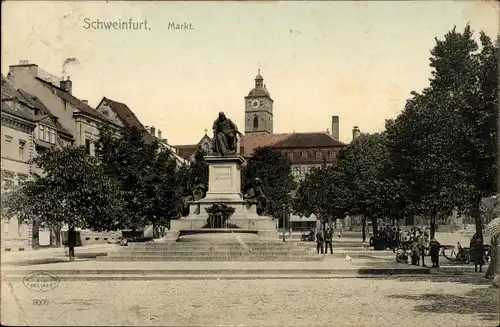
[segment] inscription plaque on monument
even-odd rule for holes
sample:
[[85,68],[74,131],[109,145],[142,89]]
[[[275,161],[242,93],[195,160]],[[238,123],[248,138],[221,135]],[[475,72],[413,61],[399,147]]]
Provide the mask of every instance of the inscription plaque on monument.
[[215,178],[214,178],[216,182],[216,187],[215,187],[217,190],[230,189],[232,184],[231,181],[231,169],[230,167],[222,166],[214,166]]

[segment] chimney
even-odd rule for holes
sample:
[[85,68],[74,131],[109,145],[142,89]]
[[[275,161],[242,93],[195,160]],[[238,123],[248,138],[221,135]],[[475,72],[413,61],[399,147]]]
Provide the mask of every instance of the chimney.
[[81,102],[88,105],[88,100],[81,100]]
[[158,139],[162,140],[162,131],[160,130],[158,130]]
[[332,116],[332,120],[331,135],[333,139],[338,140],[339,140],[339,116]]
[[352,139],[353,141],[360,136],[361,132],[358,126],[354,126],[352,132]]
[[156,130],[154,126],[153,125],[150,129],[150,134],[154,136],[155,136],[155,132]]
[[71,81],[69,76],[68,75],[67,80],[64,80],[64,76],[60,83],[60,88],[67,92],[67,93],[72,94],[72,81]]

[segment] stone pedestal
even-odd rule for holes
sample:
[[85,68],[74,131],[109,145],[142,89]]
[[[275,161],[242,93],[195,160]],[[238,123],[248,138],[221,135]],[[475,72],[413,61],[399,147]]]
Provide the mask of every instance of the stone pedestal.
[[206,156],[205,159],[209,167],[209,187],[206,195],[205,200],[217,200],[217,202],[223,202],[227,200],[242,200],[241,189],[241,173],[240,175],[241,166],[245,161],[242,156],[236,155],[234,156],[223,157],[217,156]]
[[[241,192],[241,169],[245,161],[240,155],[226,157],[214,156],[206,156],[205,159],[209,166],[209,185],[206,197],[198,201],[192,201],[189,205],[189,215],[176,220],[171,221],[171,227],[168,232],[165,241],[170,242],[175,241],[184,234],[188,234],[192,236],[197,231],[206,236],[209,230],[202,228],[207,224],[207,220],[209,216],[205,209],[210,207],[217,203],[222,203],[235,209],[235,211],[227,221],[229,225],[233,226],[232,233],[252,233],[257,234],[260,240],[270,240],[274,241],[278,239],[278,234],[275,222],[272,218],[257,215],[255,204],[249,207],[243,199]],[[213,233],[223,235],[220,230],[213,229]]]

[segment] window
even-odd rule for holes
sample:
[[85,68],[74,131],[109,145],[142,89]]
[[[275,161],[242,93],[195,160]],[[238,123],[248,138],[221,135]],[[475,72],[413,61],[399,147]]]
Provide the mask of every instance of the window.
[[258,117],[256,114],[253,119],[253,128],[256,129],[257,129],[259,125]]
[[288,155],[290,160],[293,160],[294,156],[294,153],[293,152],[289,152]]
[[56,142],[56,131],[54,129],[50,129],[50,138],[49,142],[53,144],[57,143]]
[[322,155],[321,151],[316,151],[315,154],[317,158],[321,158],[322,156]]
[[90,147],[91,143],[89,139],[85,139],[85,150],[86,154],[90,155]]
[[303,158],[307,158],[308,154],[307,156],[307,151],[301,151],[301,157]]
[[43,140],[47,142],[49,142],[50,138],[50,132],[49,128],[46,127],[45,130],[44,136]]
[[19,143],[19,157],[22,161],[23,159],[24,161],[25,149],[26,142],[22,140],[20,140]]
[[44,126],[42,125],[40,125],[39,130],[39,139],[42,140],[44,139]]

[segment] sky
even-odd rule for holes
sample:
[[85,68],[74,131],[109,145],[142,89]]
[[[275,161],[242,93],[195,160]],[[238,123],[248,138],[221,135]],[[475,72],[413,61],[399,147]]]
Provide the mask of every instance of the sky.
[[[274,101],[274,133],[325,131],[331,127],[331,115],[340,116],[340,141],[351,142],[353,126],[358,125],[363,133],[382,132],[386,119],[395,118],[402,109],[412,90],[418,91],[427,86],[430,75],[429,58],[436,37],[440,39],[455,26],[461,31],[468,22],[477,34],[481,29],[494,39],[498,34],[500,9],[496,1],[404,1],[242,2],[124,2],[82,1],[78,2],[42,1],[8,1],[2,3],[2,73],[6,75],[10,66],[25,60],[56,76],[70,76],[73,83],[73,94],[95,108],[104,96],[128,105],[145,126],[154,125],[171,144],[196,144],[211,126],[219,111],[223,111],[244,131],[244,98],[253,87],[258,68]],[[99,20],[105,23],[117,21],[148,22],[139,30],[109,30],[89,28],[89,23]],[[169,30],[169,22],[193,27],[187,30]],[[77,58],[73,63],[63,68],[63,62],[68,58]]]

